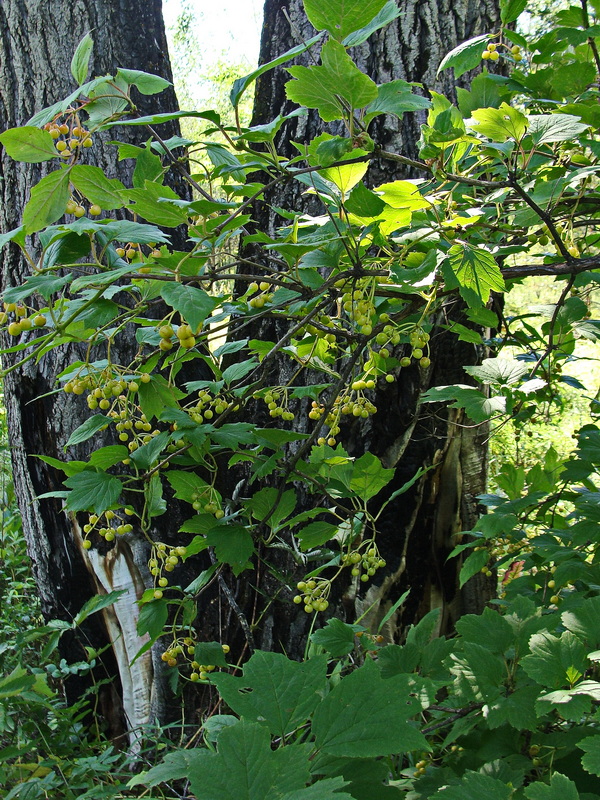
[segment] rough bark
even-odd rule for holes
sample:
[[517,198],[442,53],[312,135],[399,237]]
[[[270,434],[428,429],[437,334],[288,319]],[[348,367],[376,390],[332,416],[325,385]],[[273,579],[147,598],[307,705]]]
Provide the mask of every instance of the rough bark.
[[[89,644],[98,648],[112,640],[128,652],[106,652],[101,677],[120,675],[122,687],[105,702],[113,734],[150,719],[151,656],[139,660],[132,673],[128,665],[140,644],[135,641],[134,599],[143,589],[144,548],[135,542],[119,541],[118,547],[98,553],[95,562],[83,554],[77,521],[64,513],[59,500],[36,501],[37,495],[61,489],[63,475],[30,454],[38,453],[64,459],[63,447],[73,429],[89,416],[88,408],[76,398],[57,391],[56,376],[76,359],[85,357],[86,344],[58,348],[45,356],[39,364],[29,362],[12,370],[20,354],[4,354],[3,368],[10,370],[3,381],[16,492],[44,615],[71,620],[89,596],[126,585],[130,592],[129,603],[105,613],[104,625],[97,614],[83,628]],[[133,68],[171,78],[160,0],[105,0],[48,4],[39,0],[2,0],[0,7],[0,129],[26,124],[31,115],[63,98],[75,89],[69,66],[75,48],[84,35],[91,30],[95,43],[89,75],[113,74],[117,67]],[[0,163],[0,232],[16,228],[33,184],[56,166],[51,162],[42,165],[15,163],[3,151]],[[101,146],[113,137],[110,131],[95,136],[96,146],[86,153],[86,161],[102,167],[108,177],[118,177],[127,184],[131,177],[132,161],[118,161],[116,148]],[[2,289],[21,283],[30,270],[15,244],[0,251]],[[141,113],[177,108],[173,89],[156,96],[136,98]],[[144,128],[120,129],[124,140],[141,145],[149,136]],[[72,657],[80,660],[85,656],[80,642],[65,643]],[[68,694],[75,698],[82,688],[76,678],[67,685]],[[131,683],[138,682],[147,696],[137,698]],[[162,127],[166,138],[178,131]],[[113,703],[119,695],[126,697],[124,705]],[[84,448],[76,455],[85,457]]]
[[[348,585],[333,605],[333,613],[352,622],[370,608],[364,624],[376,624],[406,588],[411,592],[403,608],[386,626],[389,640],[401,640],[406,627],[434,608],[441,608],[439,631],[449,631],[460,613],[480,611],[493,593],[491,582],[476,578],[462,593],[458,587],[458,564],[445,561],[456,543],[455,533],[472,528],[478,513],[476,496],[485,491],[487,466],[486,431],[453,411],[421,404],[421,395],[428,387],[468,381],[461,365],[477,364],[484,352],[449,336],[439,327],[450,317],[461,319],[461,306],[444,308],[433,322],[431,367],[425,371],[413,366],[402,371],[397,382],[377,391],[374,401],[380,412],[367,421],[353,421],[342,429],[341,440],[352,455],[359,456],[367,450],[380,457],[385,466],[397,468],[390,492],[407,482],[420,467],[430,468],[426,476],[408,493],[395,500],[381,518],[378,543],[388,565],[385,578],[376,578],[366,593]],[[452,3],[441,0],[401,3],[402,14],[397,21],[373,36],[353,52],[358,65],[378,83],[399,79],[413,81],[453,98],[455,91],[452,71],[444,72],[438,81],[435,72],[444,55],[460,42],[498,26],[498,8],[494,0]],[[266,0],[260,62],[267,62],[315,33],[304,13],[301,0]],[[288,602],[274,602],[267,607],[257,633],[258,646],[279,649],[296,658],[303,654],[310,621]],[[381,116],[370,126],[369,133],[384,149],[416,158],[419,129],[427,114],[406,114],[402,120]],[[259,229],[272,233],[283,222],[272,207],[323,213],[317,200],[304,197],[302,186],[292,182],[271,191],[254,214]],[[283,67],[262,76],[257,83],[253,124],[262,124],[295,107],[285,98],[284,84],[290,77]],[[278,135],[278,151],[288,155],[297,154],[290,142],[307,143],[322,131],[341,133],[340,123],[323,124],[314,113],[287,121]],[[374,163],[365,178],[373,185],[409,175],[396,165]],[[276,342],[282,327],[267,323],[251,335]],[[277,588],[266,574],[260,583],[262,596],[272,597]],[[283,384],[290,378],[282,361],[273,380]],[[301,55],[297,63],[313,64],[314,54]],[[257,619],[266,606],[260,601],[253,617]],[[306,422],[298,420],[298,430],[305,430]]]

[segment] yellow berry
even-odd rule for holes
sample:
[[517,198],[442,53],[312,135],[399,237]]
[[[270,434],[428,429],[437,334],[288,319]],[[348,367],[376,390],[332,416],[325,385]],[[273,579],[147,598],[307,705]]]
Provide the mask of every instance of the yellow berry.
[[95,216],[99,216],[102,212],[101,208],[98,204],[94,204],[90,206],[89,211],[90,215]]

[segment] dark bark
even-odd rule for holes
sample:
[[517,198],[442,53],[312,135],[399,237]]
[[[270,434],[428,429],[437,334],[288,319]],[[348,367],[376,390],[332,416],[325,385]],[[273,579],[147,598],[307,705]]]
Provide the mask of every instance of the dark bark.
[[[24,125],[35,112],[63,98],[75,88],[70,72],[70,62],[77,43],[91,30],[95,46],[90,64],[90,76],[113,74],[117,67],[134,68],[171,79],[171,73],[160,0],[127,0],[49,4],[34,0],[4,0],[0,5],[0,129]],[[32,455],[37,453],[64,459],[63,447],[73,429],[90,415],[82,399],[56,391],[56,376],[76,359],[85,358],[86,344],[62,347],[47,354],[38,365],[33,361],[8,372],[3,382],[16,492],[44,615],[71,620],[88,597],[111,588],[100,583],[78,545],[77,521],[66,516],[59,500],[36,501],[37,495],[61,489],[64,476]],[[47,171],[57,168],[53,161],[42,165],[15,163],[3,151],[0,163],[0,232],[16,229],[31,189]],[[119,177],[127,185],[130,180],[133,161],[117,161],[117,149],[102,146],[115,135],[108,131],[95,136],[95,146],[86,152],[86,162],[100,166],[109,177]],[[2,289],[21,283],[30,270],[16,245],[0,250]],[[119,542],[124,560],[131,565],[133,585],[141,590],[144,550],[133,543]],[[174,91],[170,89],[157,96],[135,98],[141,114],[176,109]],[[98,614],[84,626],[85,643],[99,648],[107,642],[107,633]],[[148,130],[137,127],[119,130],[123,140],[140,145],[149,137]],[[97,677],[118,675],[113,654],[105,654],[105,673]],[[71,657],[80,660],[85,655],[79,642],[64,643]],[[3,355],[3,369],[10,369],[19,359],[19,353]],[[119,720],[119,709],[115,710],[113,731],[132,720]],[[161,131],[166,138],[178,132],[175,126],[162,126]],[[72,680],[67,688],[73,698],[82,687]],[[185,196],[185,186],[176,187]],[[85,457],[84,448],[76,456]]]
[[[387,564],[385,577],[378,577],[357,593],[352,586],[343,587],[330,611],[352,622],[372,606],[365,624],[376,623],[407,588],[411,591],[402,611],[386,624],[389,640],[401,640],[406,627],[433,608],[441,607],[440,632],[449,631],[459,614],[480,611],[493,594],[493,583],[477,577],[461,592],[458,587],[458,562],[445,561],[456,543],[455,533],[472,528],[478,514],[476,496],[485,491],[487,466],[486,428],[474,428],[460,413],[420,403],[421,395],[428,387],[469,381],[461,366],[479,362],[483,350],[449,336],[438,326],[451,317],[461,319],[461,307],[445,307],[432,322],[432,366],[424,371],[415,366],[401,371],[397,382],[375,391],[374,402],[380,411],[367,421],[353,421],[342,429],[341,441],[355,457],[368,450],[381,458],[385,466],[397,468],[390,492],[407,482],[421,466],[431,468],[413,489],[392,503],[380,520],[378,543]],[[443,72],[440,81],[434,75],[444,55],[462,41],[498,26],[498,7],[493,0],[460,3],[438,2],[402,2],[402,16],[353,52],[358,65],[378,83],[396,79],[412,80],[452,98],[456,94],[452,71]],[[258,647],[281,649],[292,657],[302,657],[311,620],[291,605],[289,592],[279,593],[278,599],[267,607],[264,600],[278,591],[267,572],[259,579],[261,594],[254,606],[254,620],[266,609],[257,632]],[[301,0],[266,0],[260,62],[267,62],[315,33],[304,13]],[[402,120],[380,116],[368,130],[377,144],[389,151],[416,158],[419,129],[426,117],[425,113],[406,114]],[[290,182],[272,189],[253,215],[258,229],[272,233],[282,222],[271,206],[322,214],[318,200],[305,198],[301,184]],[[283,67],[262,76],[257,83],[253,124],[266,123],[279,113],[287,113],[295,107],[285,97],[284,85],[290,76]],[[291,142],[307,143],[322,131],[343,133],[340,123],[323,124],[313,112],[286,122],[278,136],[278,151],[285,155],[298,154]],[[398,164],[374,163],[365,178],[372,185],[409,176]],[[267,322],[251,336],[277,342],[284,326]],[[290,378],[283,360],[275,368],[274,382],[284,384]],[[279,569],[292,566],[283,554],[273,558]],[[299,430],[310,430],[302,413],[295,424]],[[314,54],[305,53],[297,63],[314,64]],[[253,251],[254,260],[260,260],[260,253]]]

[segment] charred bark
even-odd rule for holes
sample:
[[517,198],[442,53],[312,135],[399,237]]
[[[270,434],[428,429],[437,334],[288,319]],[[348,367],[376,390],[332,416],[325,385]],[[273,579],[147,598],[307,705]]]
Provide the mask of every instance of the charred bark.
[[[421,396],[429,387],[468,381],[461,366],[479,363],[484,349],[458,341],[439,327],[451,318],[461,319],[461,307],[456,303],[441,310],[431,331],[432,365],[425,371],[416,366],[402,370],[396,383],[375,390],[373,401],[380,412],[368,420],[352,421],[342,428],[341,440],[352,456],[359,456],[368,450],[397,472],[390,493],[408,481],[420,467],[429,471],[410,491],[392,503],[381,518],[378,544],[387,563],[385,578],[376,578],[366,592],[357,592],[355,586],[345,586],[330,605],[331,613],[352,622],[370,608],[365,620],[375,625],[404,591],[411,589],[405,605],[386,625],[388,640],[401,640],[407,627],[433,608],[441,608],[439,631],[447,632],[461,613],[480,611],[493,594],[493,583],[476,577],[462,593],[458,586],[459,563],[445,560],[457,542],[454,534],[471,528],[478,515],[477,496],[485,491],[487,468],[486,430],[453,411],[421,404]],[[397,79],[418,82],[425,87],[455,98],[455,84],[450,70],[437,79],[436,70],[444,55],[460,42],[498,26],[498,5],[492,0],[453,3],[432,2],[401,2],[402,13],[398,20],[377,33],[353,52],[357,63],[377,84]],[[258,646],[282,650],[292,657],[302,657],[310,621],[290,603],[291,591],[281,592],[266,572],[256,577],[260,590],[248,612],[259,623]],[[301,0],[266,0],[260,62],[267,62],[315,33],[304,13]],[[273,209],[277,207],[318,214],[323,212],[318,201],[303,194],[304,186],[290,181],[271,190],[254,212],[257,229],[272,234],[283,221]],[[403,120],[379,116],[368,131],[379,146],[412,158],[417,157],[419,129],[427,116],[425,112],[404,115]],[[293,109],[283,90],[289,76],[282,66],[262,76],[257,83],[253,124],[262,124]],[[278,134],[278,152],[290,156],[298,154],[291,142],[307,143],[324,130],[334,134],[343,133],[340,123],[323,124],[313,112],[287,121]],[[366,178],[372,185],[410,176],[395,164],[372,163]],[[283,332],[282,324],[266,322],[250,335],[275,342]],[[275,367],[274,383],[285,384],[289,377],[283,359]],[[277,569],[294,569],[291,560],[282,554],[273,557]],[[309,430],[301,413],[294,424],[299,431]],[[309,51],[295,63],[312,64],[315,57]],[[255,262],[261,259],[256,249],[250,254]]]

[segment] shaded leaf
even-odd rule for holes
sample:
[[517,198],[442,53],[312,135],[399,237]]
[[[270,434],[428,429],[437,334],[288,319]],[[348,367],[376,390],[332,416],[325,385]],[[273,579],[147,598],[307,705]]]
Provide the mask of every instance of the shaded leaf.
[[86,470],[68,478],[65,482],[66,486],[72,490],[68,495],[65,506],[69,511],[92,511],[99,515],[110,508],[119,500],[123,487],[121,481],[106,473]]
[[[405,720],[420,709],[410,695],[410,676],[400,675],[384,680],[374,662],[368,660],[363,666],[342,679],[323,700],[314,714],[313,729],[317,747],[329,755],[366,758],[374,757],[416,749],[428,750],[429,746],[424,736]],[[369,698],[366,703],[360,698]]]
[[308,720],[320,702],[326,687],[327,658],[323,656],[312,658],[302,663],[295,662],[281,654],[257,651],[245,665],[243,677],[237,677],[224,673],[215,675],[213,679],[221,696],[235,713],[248,719],[265,723],[272,735],[283,737]]

